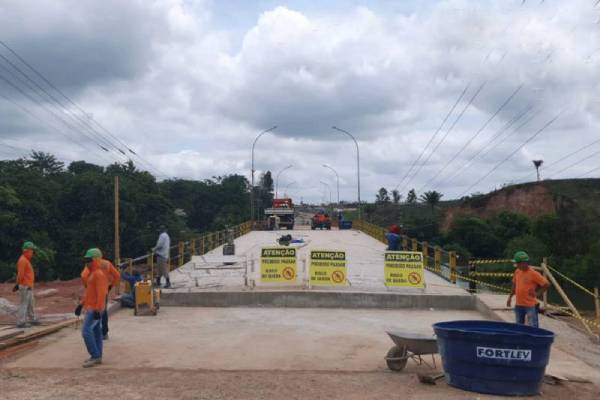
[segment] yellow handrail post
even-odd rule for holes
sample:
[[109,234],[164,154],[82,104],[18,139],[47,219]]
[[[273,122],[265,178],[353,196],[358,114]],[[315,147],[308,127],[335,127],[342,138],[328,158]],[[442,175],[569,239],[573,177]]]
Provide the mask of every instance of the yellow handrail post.
[[408,249],[408,237],[404,235],[402,235],[402,249],[405,251],[409,250]]
[[429,251],[429,246],[427,241],[423,241],[422,244],[422,250],[424,262],[427,266],[428,265]]
[[192,239],[191,241],[190,248],[190,253],[191,253],[190,257],[196,255],[196,239]]
[[596,314],[596,318],[600,320],[600,302],[599,291],[598,287],[594,287],[595,303]]
[[434,252],[434,268],[436,272],[441,273],[442,255],[442,251],[440,247],[436,245]]
[[412,238],[411,241],[412,252],[413,251],[418,251],[418,242],[416,238]]
[[450,275],[450,279],[452,283],[456,283],[456,263],[457,265],[456,252],[454,251],[450,251],[449,254],[449,259]]
[[150,266],[150,279],[153,283],[154,281],[154,252],[151,252],[151,255],[150,253],[148,263]]
[[[134,274],[133,273],[133,259],[129,258],[128,261],[128,265],[127,270],[130,275]],[[125,282],[125,291],[126,293],[130,293],[132,289],[129,283],[127,282]]]
[[[548,300],[548,296],[547,292],[549,291],[545,290],[542,296],[543,304],[543,308],[546,309],[547,309]],[[546,269],[542,268],[543,270],[543,275],[545,279],[549,282],[549,278],[547,272],[546,274]],[[542,265],[546,266],[547,264],[548,266],[548,259],[547,257],[543,257]]]
[[178,259],[178,266],[180,267],[183,265],[184,261],[184,242],[180,241],[178,245],[179,256]]
[[203,236],[201,237],[200,248],[200,255],[206,254],[205,253],[205,236]]

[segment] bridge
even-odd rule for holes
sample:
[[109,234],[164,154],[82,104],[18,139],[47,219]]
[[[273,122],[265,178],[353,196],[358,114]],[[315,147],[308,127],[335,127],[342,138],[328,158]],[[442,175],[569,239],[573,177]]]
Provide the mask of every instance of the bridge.
[[[412,383],[411,374],[424,371],[425,366],[409,363],[403,375],[387,374],[384,356],[392,343],[385,334],[385,330],[401,330],[424,334],[431,334],[431,324],[444,320],[477,319],[513,320],[512,312],[505,307],[506,295],[492,291],[494,285],[483,291],[485,282],[465,273],[454,254],[409,238],[404,238],[405,245],[425,255],[424,288],[386,286],[384,264],[385,245],[381,240],[381,228],[356,220],[354,230],[312,231],[306,225],[289,232],[298,242],[290,245],[296,249],[297,271],[287,283],[263,282],[260,265],[262,248],[277,246],[277,239],[289,231],[258,231],[249,223],[233,227],[235,256],[222,256],[227,231],[214,232],[191,241],[176,244],[173,248],[171,279],[174,288],[162,290],[160,311],[156,317],[134,317],[130,310],[116,310],[111,319],[111,338],[106,345],[104,364],[96,372],[102,377],[115,373],[123,379],[139,379],[147,383],[141,392],[148,393],[153,386],[147,372],[179,371],[185,376],[193,371],[203,371],[201,377],[194,375],[194,384],[189,380],[181,381],[182,391],[210,387],[210,379],[219,379],[233,391],[241,391],[235,377],[243,370],[248,377],[247,387],[264,382],[309,379],[320,393],[341,394],[355,392],[368,399],[374,385],[386,393],[412,386],[415,397],[427,395],[426,390]],[[540,324],[558,333],[548,372],[561,377],[600,383],[600,372],[588,366],[598,361],[598,346],[591,346],[590,337],[583,327],[543,316]],[[80,377],[80,365],[86,354],[77,329],[66,328],[7,361],[4,367],[11,371],[41,369],[44,376],[52,371],[63,370]],[[315,286],[310,280],[310,252],[315,249],[340,251],[346,254],[347,284],[339,286]],[[123,261],[126,268],[152,267],[152,256]],[[275,384],[277,393],[289,393],[286,385]],[[439,392],[450,398],[462,398],[447,389]],[[470,291],[469,280],[479,283],[477,292]],[[363,382],[361,388],[354,388],[352,381]]]

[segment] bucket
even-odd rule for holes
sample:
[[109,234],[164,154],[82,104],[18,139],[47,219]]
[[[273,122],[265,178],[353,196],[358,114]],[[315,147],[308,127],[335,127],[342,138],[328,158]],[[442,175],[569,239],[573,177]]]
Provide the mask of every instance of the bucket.
[[339,229],[345,230],[346,229],[352,229],[352,221],[346,220],[342,220],[339,225]]
[[433,325],[448,384],[469,391],[481,393],[503,395],[533,395],[539,393],[550,354],[551,345],[554,339],[554,333],[548,330],[510,323],[472,320],[474,321],[454,321],[437,323]]

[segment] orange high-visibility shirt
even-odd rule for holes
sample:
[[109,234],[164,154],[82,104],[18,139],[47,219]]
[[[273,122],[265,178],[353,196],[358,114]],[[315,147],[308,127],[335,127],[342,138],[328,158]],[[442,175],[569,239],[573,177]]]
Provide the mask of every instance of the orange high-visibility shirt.
[[32,288],[34,287],[34,278],[35,280],[34,271],[31,262],[22,254],[17,263],[17,284],[25,286]]
[[[120,279],[120,273],[109,260],[104,259],[100,262],[104,263],[108,263],[108,266],[106,270],[101,268],[102,272],[106,274],[109,284],[110,285],[115,286],[119,283]],[[89,268],[86,266],[83,270],[81,274],[81,278],[83,286],[86,287],[88,278],[89,278],[90,272]]]
[[108,280],[105,273],[98,269],[97,270],[91,271],[88,278],[83,305],[86,310],[97,311],[101,312],[106,308],[105,299],[108,292]]
[[513,276],[513,283],[515,284],[516,304],[517,306],[533,307],[538,303],[535,295],[535,291],[538,287],[547,285],[548,283],[546,279],[539,273],[533,269],[530,268],[524,271],[517,269]]

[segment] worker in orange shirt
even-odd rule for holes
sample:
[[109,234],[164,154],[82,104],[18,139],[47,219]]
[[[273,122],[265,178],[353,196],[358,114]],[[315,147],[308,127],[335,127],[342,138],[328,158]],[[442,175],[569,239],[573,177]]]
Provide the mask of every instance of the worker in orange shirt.
[[34,305],[34,299],[33,292],[35,277],[34,271],[31,262],[36,247],[31,241],[25,241],[22,247],[22,254],[17,263],[17,277],[16,284],[12,291],[19,291],[20,302],[17,314],[17,328],[24,328],[39,324],[35,316]]
[[101,270],[102,258],[102,254],[100,250],[96,248],[92,248],[87,251],[84,257],[86,265],[89,270],[89,276],[87,280],[83,306],[86,310],[82,331],[82,336],[88,352],[90,354],[90,358],[84,362],[83,367],[88,368],[101,364],[103,351],[102,323],[101,318],[106,306],[106,300],[108,292],[108,279],[106,273]]
[[[102,315],[102,327],[103,341],[108,339],[109,326],[108,328],[108,295],[113,287],[117,287],[120,281],[120,274],[111,261],[105,259],[101,259],[100,265],[100,269],[104,272],[108,280],[108,290],[107,297],[105,301],[107,305],[106,309]],[[85,266],[81,274],[81,278],[84,288],[86,288],[90,273],[88,266]],[[81,312],[81,308],[79,306],[76,312],[77,316]]]
[[527,253],[523,251],[519,251],[514,254],[513,261],[516,265],[517,269],[513,275],[512,284],[512,289],[507,301],[507,306],[511,308],[512,297],[516,295],[516,302],[514,310],[517,324],[525,324],[525,319],[527,316],[527,324],[534,327],[539,327],[538,319],[537,298],[543,294],[549,287],[548,281],[538,272],[533,269],[529,266],[529,257]]

